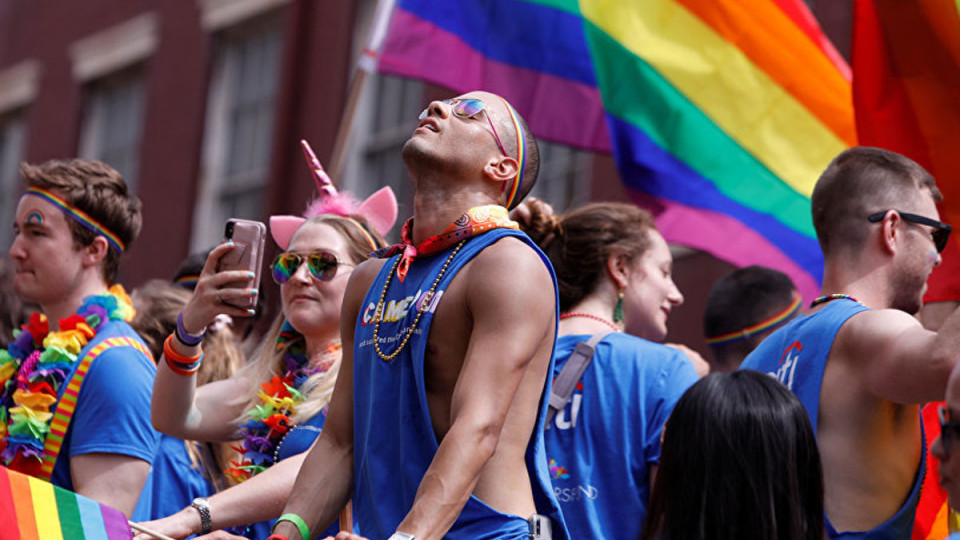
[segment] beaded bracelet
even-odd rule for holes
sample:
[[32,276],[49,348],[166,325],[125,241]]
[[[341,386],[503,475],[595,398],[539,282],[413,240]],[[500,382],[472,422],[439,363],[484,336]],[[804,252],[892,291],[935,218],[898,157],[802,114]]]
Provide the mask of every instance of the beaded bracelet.
[[283,521],[288,521],[296,526],[303,540],[310,540],[309,532],[309,528],[301,517],[294,513],[285,513],[279,517],[274,525],[274,529],[277,524]]
[[183,327],[182,312],[180,312],[177,317],[177,323],[175,331],[176,338],[185,345],[190,347],[198,345],[202,342],[205,333],[205,329],[198,334],[191,334]]
[[180,354],[175,351],[172,346],[173,333],[164,342],[163,353],[169,368],[176,373],[183,376],[190,376],[197,372],[202,361],[203,355],[202,348],[196,356],[187,357]]

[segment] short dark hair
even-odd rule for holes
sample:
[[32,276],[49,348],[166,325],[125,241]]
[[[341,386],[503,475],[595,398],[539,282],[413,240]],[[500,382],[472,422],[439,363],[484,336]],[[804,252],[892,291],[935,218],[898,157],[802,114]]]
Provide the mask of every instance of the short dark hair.
[[[107,164],[95,160],[71,159],[67,160],[50,160],[39,165],[21,163],[21,173],[25,187],[49,190],[61,197],[70,205],[86,213],[115,235],[128,247],[139,234],[142,224],[140,200],[129,192],[122,175]],[[98,235],[75,220],[67,218],[76,248],[89,246]],[[103,262],[103,276],[108,285],[114,284],[117,278],[121,253],[111,246]]]
[[[709,339],[740,331],[760,323],[788,308],[794,302],[797,291],[791,279],[785,273],[766,267],[754,265],[733,271],[721,278],[713,287],[708,297],[703,318],[704,336]],[[719,367],[724,370],[736,369],[749,352],[753,350],[768,333],[764,332],[745,339],[715,345],[711,344],[711,349]]]
[[588,204],[567,213],[562,218],[553,215],[541,200],[528,202],[531,215],[529,222],[524,225],[524,230],[547,254],[556,272],[559,292],[560,310],[566,312],[594,291],[605,275],[606,261],[610,255],[623,253],[630,261],[640,259],[651,246],[650,231],[656,231],[656,224],[649,212],[629,203],[600,202]]
[[922,190],[927,189],[936,202],[940,202],[942,197],[933,177],[921,166],[907,157],[884,149],[869,147],[853,147],[839,154],[828,166],[819,178],[812,194],[811,201],[813,223],[822,252],[826,255],[839,251],[859,252],[869,232],[868,214],[896,208],[918,201]]
[[[540,160],[539,146],[535,137],[529,128],[524,118],[514,109],[524,134],[524,140],[526,148],[526,153],[524,165],[525,169],[521,178],[522,184],[509,210],[515,208],[532,190],[538,179]],[[512,155],[516,157],[518,150],[516,142],[516,136],[508,137],[505,146]],[[510,125],[509,133],[513,132],[514,127],[511,121]]]
[[661,457],[642,539],[650,540],[824,540],[823,480],[820,458],[814,434],[805,410],[799,399],[772,377],[755,371],[710,374],[690,387],[677,403],[665,427]]

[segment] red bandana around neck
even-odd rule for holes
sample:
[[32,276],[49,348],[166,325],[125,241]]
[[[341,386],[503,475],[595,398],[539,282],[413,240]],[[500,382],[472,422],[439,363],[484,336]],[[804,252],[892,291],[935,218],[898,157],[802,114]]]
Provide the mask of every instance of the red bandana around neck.
[[460,241],[467,239],[484,232],[498,228],[519,229],[519,225],[510,219],[508,211],[503,206],[495,205],[488,205],[471,208],[439,234],[428,238],[415,246],[412,239],[413,218],[408,219],[403,226],[401,232],[401,242],[386,249],[380,256],[387,257],[402,253],[402,259],[397,267],[397,277],[403,283],[410,265],[417,257],[424,257],[433,255],[443,251]]

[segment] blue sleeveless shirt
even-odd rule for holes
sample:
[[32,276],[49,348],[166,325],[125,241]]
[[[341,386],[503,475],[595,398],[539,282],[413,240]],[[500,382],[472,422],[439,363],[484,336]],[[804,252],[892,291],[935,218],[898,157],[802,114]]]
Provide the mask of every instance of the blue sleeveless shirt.
[[[854,301],[846,299],[838,299],[830,302],[817,313],[798,317],[766,338],[742,363],[741,369],[751,369],[771,374],[796,394],[806,409],[815,434],[818,428],[818,415],[821,387],[830,350],[841,327],[850,317],[870,309]],[[869,531],[855,531],[837,532],[827,517],[826,524],[830,539],[859,540],[910,540],[925,467],[926,444],[924,439],[920,466],[910,493],[900,510],[884,523]]]
[[[420,309],[423,313],[410,340],[398,356],[389,361],[379,359],[373,344],[376,307],[395,259],[387,260],[368,292],[356,325],[354,344],[354,513],[362,535],[376,539],[390,536],[412,507],[418,487],[439,446],[433,429],[425,394],[424,375],[424,357],[433,316],[446,288],[460,269],[484,248],[509,235],[526,243],[539,255],[550,272],[556,292],[556,282],[549,261],[524,233],[511,229],[495,229],[469,239],[450,262],[432,298],[424,298],[454,248],[429,257],[419,258],[411,265],[403,283],[394,277],[384,298],[383,320],[379,329],[380,348],[386,354],[391,354],[399,346]],[[457,519],[444,538],[455,540],[529,539],[528,517],[500,513],[471,494]],[[537,513],[549,515],[553,523],[553,539],[566,540],[568,536],[550,485],[542,434],[553,365],[551,360],[538,413],[538,419],[527,447],[525,456]]]

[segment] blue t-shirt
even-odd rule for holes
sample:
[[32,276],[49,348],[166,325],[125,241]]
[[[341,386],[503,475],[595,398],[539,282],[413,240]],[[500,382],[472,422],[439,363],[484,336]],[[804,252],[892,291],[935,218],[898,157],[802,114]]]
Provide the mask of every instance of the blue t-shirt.
[[[554,492],[559,501],[571,538],[624,539],[635,540],[640,537],[649,501],[650,467],[658,464],[660,456],[660,433],[675,404],[686,390],[699,379],[691,362],[678,350],[626,334],[616,333],[609,335],[597,344],[593,358],[564,409],[558,411],[544,434]],[[578,343],[590,340],[590,335],[568,335],[558,337],[555,354],[554,378],[559,375]]]
[[[319,436],[325,421],[326,411],[322,410],[307,421],[296,425],[282,440],[279,445],[278,462],[307,451],[313,443]],[[260,539],[267,538],[271,533],[271,529],[276,520],[272,519],[251,524],[242,534],[250,538]],[[328,529],[315,537],[322,538],[336,535],[339,531],[339,521],[335,521]]]
[[195,497],[208,497],[214,493],[215,489],[202,470],[200,464],[193,466],[184,441],[169,435],[162,434],[148,484],[152,492],[151,519],[157,519],[172,515],[191,503]]
[[[123,346],[107,348],[93,362],[82,384],[75,411],[65,435],[62,447],[51,477],[51,483],[74,492],[70,467],[70,458],[91,453],[117,454],[137,458],[152,464],[159,439],[159,433],[153,429],[151,422],[151,397],[156,368],[150,358],[133,347]],[[127,323],[120,321],[110,321],[104,325],[95,337],[80,353],[79,359],[101,341],[110,337],[126,337],[141,341],[139,337]],[[136,521],[149,519],[151,492],[145,485],[132,519]],[[72,370],[67,378],[74,376]]]

